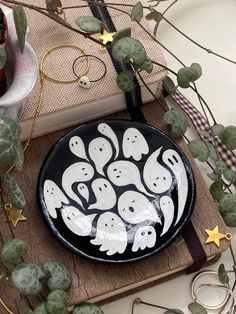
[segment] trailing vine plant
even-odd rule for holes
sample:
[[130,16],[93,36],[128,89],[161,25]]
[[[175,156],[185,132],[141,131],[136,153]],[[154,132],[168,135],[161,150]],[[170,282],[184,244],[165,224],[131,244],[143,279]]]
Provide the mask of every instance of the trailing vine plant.
[[[104,6],[130,16],[131,20],[135,21],[138,27],[142,28],[149,37],[174,57],[181,64],[181,68],[176,72],[148,56],[142,43],[137,39],[132,37],[132,28],[125,28],[120,30],[115,34],[112,46],[112,55],[115,60],[131,64],[131,70],[125,70],[118,74],[116,81],[119,88],[126,92],[132,91],[135,87],[133,78],[136,74],[148,89],[142,76],[143,71],[151,73],[156,65],[161,67],[176,77],[175,83],[168,75],[163,81],[164,88],[170,95],[174,95],[178,88],[189,88],[197,94],[203,113],[209,127],[198,132],[201,138],[190,141],[188,145],[193,157],[202,162],[207,162],[213,170],[208,175],[213,182],[210,187],[210,191],[227,225],[236,227],[236,197],[235,193],[236,179],[236,170],[228,167],[220,157],[216,143],[220,140],[233,154],[236,147],[236,126],[225,126],[218,124],[208,105],[199,92],[196,83],[202,74],[201,66],[196,63],[187,66],[160,42],[155,36],[159,25],[163,20],[183,36],[208,53],[216,56],[228,62],[235,64],[236,62],[205,47],[189,37],[166,18],[165,14],[178,0],[173,1],[162,14],[157,10],[159,3],[167,0],[150,0],[150,5],[145,7],[139,2],[135,4],[107,3],[98,0],[97,5]],[[55,261],[49,261],[41,265],[26,263],[24,259],[28,251],[27,242],[16,238],[12,227],[5,210],[5,206],[9,202],[15,208],[23,209],[26,203],[24,196],[18,184],[13,176],[6,172],[6,167],[14,165],[20,172],[23,166],[24,154],[20,139],[21,129],[18,123],[1,115],[0,120],[0,163],[3,167],[0,177],[0,213],[5,216],[13,239],[8,240],[0,233],[1,256],[0,261],[0,282],[6,278],[11,278],[15,286],[26,299],[29,307],[25,310],[23,314],[66,314],[70,313],[77,314],[103,314],[102,310],[97,305],[86,303],[80,304],[69,310],[70,303],[68,290],[71,286],[71,273],[62,263]],[[63,7],[61,0],[45,0],[45,7],[41,7],[15,0],[0,0],[1,3],[12,8],[20,49],[23,53],[27,28],[27,18],[24,7],[34,10],[62,25],[68,29],[100,45],[107,46],[91,35],[104,32],[105,26],[101,21],[92,16],[79,16],[76,20],[77,28],[66,22],[61,16],[63,11],[95,5],[91,0],[81,0],[81,5]],[[177,139],[184,136],[189,124],[186,115],[177,107],[166,111],[163,117],[164,122],[169,125],[171,136]],[[144,18],[156,21],[156,26],[152,35],[141,23]],[[206,314],[206,310],[194,302],[189,306],[190,312]],[[0,45],[0,68],[4,67],[6,60],[6,53],[4,48]],[[218,272],[220,280],[228,280],[227,273],[222,265]],[[164,310],[166,314],[183,314],[181,310],[173,310],[158,306]],[[12,313],[1,298],[0,302],[8,313]],[[32,297],[37,298],[38,304],[35,308],[32,304]],[[145,303],[139,299],[133,304]],[[151,93],[155,99],[156,94]],[[45,288],[49,291],[46,295]],[[124,6],[129,9],[124,10]]]

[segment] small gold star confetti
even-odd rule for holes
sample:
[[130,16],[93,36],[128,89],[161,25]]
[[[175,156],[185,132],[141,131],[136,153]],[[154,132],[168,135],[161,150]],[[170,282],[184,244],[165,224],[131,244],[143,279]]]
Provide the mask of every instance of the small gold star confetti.
[[230,233],[223,234],[219,232],[219,229],[217,225],[213,230],[211,230],[205,229],[205,231],[208,235],[208,237],[206,241],[206,243],[209,243],[214,242],[219,248],[220,244],[220,240],[223,239],[231,240],[232,238],[232,234]]
[[104,43],[102,44],[107,44],[108,42],[112,42],[115,34],[115,32],[111,33],[110,33],[105,30],[104,29],[103,35],[102,33],[99,37],[99,41],[100,40]]
[[5,206],[5,209],[7,213],[8,219],[13,225],[13,226],[15,229],[19,221],[25,221],[27,220],[25,216],[22,215],[22,211],[24,210],[18,209],[13,208],[11,204],[7,203]]

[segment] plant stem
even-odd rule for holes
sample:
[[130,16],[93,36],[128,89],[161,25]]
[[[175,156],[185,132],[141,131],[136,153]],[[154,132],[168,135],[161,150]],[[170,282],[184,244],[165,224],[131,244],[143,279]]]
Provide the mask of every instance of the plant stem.
[[4,309],[5,309],[8,314],[14,314],[4,302],[1,297],[0,299],[0,303]]
[[178,28],[171,22],[165,17],[163,15],[163,20],[164,20],[173,28],[179,33],[190,41],[197,46],[210,54],[214,55],[218,57],[231,63],[236,64],[236,61],[235,61],[224,56],[218,53],[217,53],[210,49],[205,47],[187,35],[182,31]]
[[173,1],[163,12],[162,15],[164,16],[169,9],[179,0],[177,0]]
[[[144,301],[140,300],[140,304],[143,304],[147,306],[158,308],[163,310],[171,310],[169,308],[163,306],[157,305],[152,304]],[[170,311],[174,312],[174,310],[172,310]],[[178,314],[180,313],[175,312]]]

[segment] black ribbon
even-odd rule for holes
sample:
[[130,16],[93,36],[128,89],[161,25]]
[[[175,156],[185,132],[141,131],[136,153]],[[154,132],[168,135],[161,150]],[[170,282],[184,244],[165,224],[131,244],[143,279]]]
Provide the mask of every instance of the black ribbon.
[[[207,259],[205,252],[195,230],[191,220],[184,229],[182,235],[187,245],[194,262],[192,266],[187,269],[187,273],[190,273],[199,270],[205,263]],[[131,92],[125,93],[126,99],[126,105],[132,120],[137,121],[143,123],[147,122],[143,113],[141,109],[142,104],[142,100],[140,86],[138,81],[136,77],[134,77],[135,89]],[[111,17],[106,7],[98,4],[97,0],[89,2],[91,10],[94,16],[103,22],[108,32],[116,32],[116,29]],[[117,73],[128,69],[132,69],[130,65],[125,63],[119,62],[115,60],[112,55],[112,48],[110,43],[106,46],[110,56]],[[104,2],[103,0],[99,0],[99,2]]]

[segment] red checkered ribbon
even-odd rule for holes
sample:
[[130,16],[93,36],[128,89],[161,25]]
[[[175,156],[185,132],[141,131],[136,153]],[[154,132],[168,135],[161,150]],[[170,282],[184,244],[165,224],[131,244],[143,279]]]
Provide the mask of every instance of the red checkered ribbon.
[[[206,120],[200,112],[193,106],[189,100],[185,97],[177,90],[175,94],[172,97],[181,108],[188,116],[191,120],[198,132],[199,131],[206,131],[210,129],[210,126]],[[227,164],[230,169],[235,170],[236,170],[236,157],[232,151],[228,150],[224,144],[221,141],[219,137],[215,137],[214,140],[208,138],[207,140],[213,144],[217,149],[219,153],[222,160]],[[206,140],[206,139],[207,138],[202,135],[199,136],[203,139]]]

